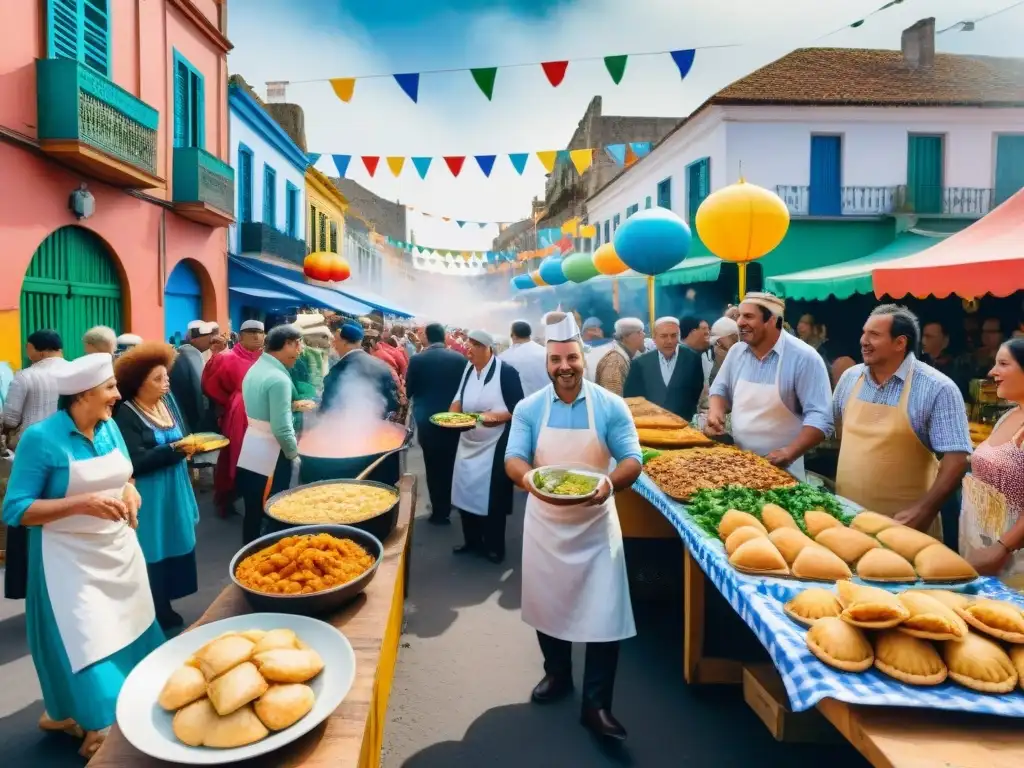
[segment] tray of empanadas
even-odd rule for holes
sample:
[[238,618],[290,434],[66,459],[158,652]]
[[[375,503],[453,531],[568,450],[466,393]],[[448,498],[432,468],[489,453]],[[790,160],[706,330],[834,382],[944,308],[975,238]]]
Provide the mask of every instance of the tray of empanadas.
[[230,763],[269,753],[295,740],[316,727],[339,706],[351,688],[356,670],[353,648],[343,634],[326,622],[298,615],[259,613],[209,623],[173,638],[147,656],[128,676],[118,698],[116,713],[118,725],[127,740],[140,751],[152,757],[177,764],[208,765]]

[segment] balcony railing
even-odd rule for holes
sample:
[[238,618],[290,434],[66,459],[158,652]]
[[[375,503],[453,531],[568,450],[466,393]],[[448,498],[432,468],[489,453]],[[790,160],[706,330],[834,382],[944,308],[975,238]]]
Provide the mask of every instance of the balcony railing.
[[811,186],[778,185],[775,190],[783,200],[792,215],[803,216],[875,216],[894,212],[896,202],[896,187],[876,186],[853,186],[840,188],[839,194],[825,195],[818,197],[812,194]]
[[224,226],[234,222],[235,182],[234,169],[205,150],[195,147],[174,148],[173,187],[173,200],[176,210],[185,217],[214,226]]
[[302,266],[307,251],[305,241],[291,237],[262,222],[247,222],[240,225],[240,250],[244,253],[258,253],[272,255]]
[[157,110],[79,62],[67,59],[40,59],[36,61],[37,87],[38,137],[42,150],[95,177],[125,188],[150,188],[163,186],[164,181],[157,176],[157,157],[159,114]]
[[903,185],[897,188],[897,208],[898,212],[915,213],[921,215],[943,215],[967,217],[980,217],[986,215],[994,207],[994,190],[987,188],[920,186]]

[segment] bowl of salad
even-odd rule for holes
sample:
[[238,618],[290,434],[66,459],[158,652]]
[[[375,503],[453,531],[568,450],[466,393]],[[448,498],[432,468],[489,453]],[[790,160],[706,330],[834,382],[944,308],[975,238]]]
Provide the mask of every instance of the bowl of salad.
[[467,431],[476,427],[479,422],[479,414],[471,413],[444,412],[435,414],[430,417],[430,422],[436,426],[446,429],[450,429],[460,431]]
[[574,466],[547,466],[534,469],[527,473],[524,479],[538,496],[549,503],[568,506],[585,502],[598,494],[602,484],[610,482],[605,474]]

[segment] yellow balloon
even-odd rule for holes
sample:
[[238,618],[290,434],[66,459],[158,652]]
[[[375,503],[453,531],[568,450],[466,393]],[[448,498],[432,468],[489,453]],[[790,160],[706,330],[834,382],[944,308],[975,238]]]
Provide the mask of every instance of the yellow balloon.
[[696,230],[703,244],[721,260],[738,263],[746,263],[760,258],[778,246],[786,235],[790,220],[789,211],[780,197],[771,191],[740,179],[738,183],[728,186],[709,195],[700,205],[695,218]]
[[592,258],[595,269],[600,273],[606,275],[616,275],[622,273],[628,269],[627,265],[623,262],[615,251],[613,243],[608,242],[598,248],[594,253]]
[[542,279],[540,275],[539,270],[535,270],[529,273],[531,278],[538,287],[547,285],[547,283]]

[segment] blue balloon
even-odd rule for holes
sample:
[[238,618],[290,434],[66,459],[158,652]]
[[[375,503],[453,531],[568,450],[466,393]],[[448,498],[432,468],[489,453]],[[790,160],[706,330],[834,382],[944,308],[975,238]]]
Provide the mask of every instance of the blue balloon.
[[534,282],[529,274],[522,274],[514,277],[511,281],[511,285],[513,289],[521,290],[525,290],[536,287]]
[[562,258],[555,256],[550,256],[542,261],[539,268],[539,273],[542,280],[548,285],[553,286],[561,285],[569,281],[562,271]]
[[615,251],[624,263],[636,272],[647,275],[657,275],[669,270],[685,258],[689,250],[692,238],[690,228],[678,215],[667,209],[658,207],[638,212],[624,222],[616,232],[614,238]]

